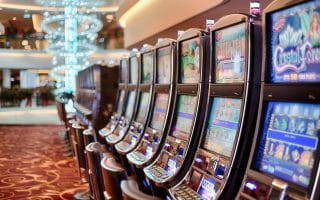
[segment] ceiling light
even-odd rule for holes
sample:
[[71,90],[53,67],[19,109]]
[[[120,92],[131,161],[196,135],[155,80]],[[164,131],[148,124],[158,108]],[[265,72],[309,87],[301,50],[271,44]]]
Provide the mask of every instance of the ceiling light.
[[12,20],[17,20],[17,18],[15,17],[13,17]]

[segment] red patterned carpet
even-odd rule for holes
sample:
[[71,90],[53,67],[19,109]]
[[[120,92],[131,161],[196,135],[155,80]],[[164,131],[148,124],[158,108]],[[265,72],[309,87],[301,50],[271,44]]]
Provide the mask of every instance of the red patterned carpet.
[[73,199],[73,195],[77,192],[82,191],[88,187],[81,183],[77,172],[75,159],[71,157],[65,157],[63,154],[63,143],[59,134],[62,130],[62,126],[0,126],[0,200],[46,200]]

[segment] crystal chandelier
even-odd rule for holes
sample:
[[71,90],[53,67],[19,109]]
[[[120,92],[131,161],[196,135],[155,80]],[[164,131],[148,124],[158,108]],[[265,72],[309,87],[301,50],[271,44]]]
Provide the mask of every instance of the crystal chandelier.
[[101,21],[95,12],[96,8],[106,4],[106,0],[36,0],[36,2],[45,8],[44,19],[41,24],[44,31],[47,33],[46,38],[48,41],[48,46],[47,51],[59,57],[63,57],[62,62],[56,62],[56,66],[53,70],[52,74],[56,74],[57,71],[64,70],[65,72],[65,85],[66,89],[72,92],[75,91],[75,77],[78,71],[83,69],[89,65],[87,58],[97,50],[96,42],[97,36],[97,32],[100,31],[103,26]]

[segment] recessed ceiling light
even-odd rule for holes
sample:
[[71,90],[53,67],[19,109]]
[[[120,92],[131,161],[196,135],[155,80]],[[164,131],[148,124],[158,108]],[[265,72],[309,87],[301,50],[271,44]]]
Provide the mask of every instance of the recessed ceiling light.
[[13,16],[12,20],[16,20],[18,18],[14,17]]

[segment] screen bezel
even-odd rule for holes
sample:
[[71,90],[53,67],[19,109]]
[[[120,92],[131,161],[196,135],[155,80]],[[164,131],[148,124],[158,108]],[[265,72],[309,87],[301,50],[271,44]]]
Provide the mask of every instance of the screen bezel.
[[[204,80],[203,67],[204,52],[203,47],[203,40],[200,34],[194,36],[181,40],[178,41],[178,45],[177,68],[177,83],[180,84],[197,84],[203,81]],[[191,40],[195,39],[198,38],[200,43],[199,48],[200,46],[199,53],[199,57],[200,55],[199,62],[199,68],[200,72],[199,74],[199,78],[198,82],[194,83],[183,83],[182,80],[182,64],[181,60],[182,50],[182,44]]]
[[[234,84],[242,84],[248,81],[249,77],[249,62],[250,64],[249,58],[250,60],[249,53],[251,52],[249,42],[250,44],[250,34],[249,29],[250,23],[249,23],[245,20],[241,20],[241,22],[238,22],[230,24],[226,26],[221,27],[217,29],[212,30],[210,34],[211,39],[210,43],[211,45],[210,66],[211,71],[210,74],[211,78],[210,82],[216,84],[227,84],[225,85]],[[224,30],[235,26],[239,25],[244,23],[245,27],[245,41],[246,39],[245,46],[245,59],[243,73],[244,73],[243,77],[243,81],[228,83],[218,83],[216,80],[216,68],[217,70],[216,62],[215,57],[216,59],[216,53],[215,36],[216,32]]]
[[311,170],[310,179],[310,181],[308,187],[304,187],[289,181],[283,179],[274,175],[263,172],[256,168],[255,166],[258,155],[260,144],[262,144],[262,139],[263,141],[262,134],[264,126],[264,121],[265,123],[267,113],[268,105],[269,102],[275,102],[296,103],[305,103],[314,104],[318,104],[320,103],[310,102],[304,102],[298,101],[300,102],[294,101],[284,101],[273,99],[274,100],[263,101],[262,110],[259,123],[259,128],[255,130],[257,131],[255,144],[254,148],[254,152],[251,160],[250,169],[264,175],[272,178],[281,180],[287,183],[289,187],[291,187],[300,191],[307,191],[311,192],[314,184],[315,183],[316,173],[319,166],[320,156],[320,140],[316,151],[314,151],[314,165]]
[[[158,84],[170,84],[172,80],[173,76],[172,78],[173,64],[173,48],[171,44],[163,46],[162,46],[158,48],[156,48],[155,53],[155,59],[154,61],[156,66],[155,67],[154,73],[155,75],[155,83]],[[158,71],[159,67],[158,64],[159,66],[159,50],[160,52],[163,48],[164,49],[169,47],[170,49],[170,63],[169,82],[167,83],[160,83],[158,78],[159,76],[157,75],[159,75]]]

